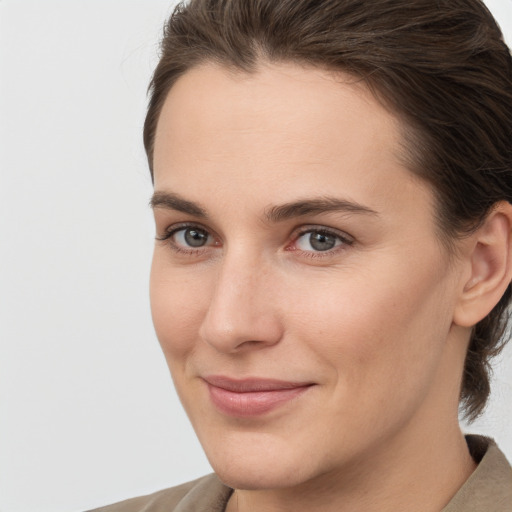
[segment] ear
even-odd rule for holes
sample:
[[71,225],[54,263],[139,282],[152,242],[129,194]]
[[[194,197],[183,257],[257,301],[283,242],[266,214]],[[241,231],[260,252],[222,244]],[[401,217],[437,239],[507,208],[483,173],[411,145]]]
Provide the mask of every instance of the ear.
[[463,289],[454,313],[454,324],[465,327],[472,327],[486,316],[498,302],[506,290],[512,279],[512,238],[511,234],[512,226],[512,204],[503,201],[496,204],[480,227],[468,240],[469,244],[467,256],[469,273],[464,276]]

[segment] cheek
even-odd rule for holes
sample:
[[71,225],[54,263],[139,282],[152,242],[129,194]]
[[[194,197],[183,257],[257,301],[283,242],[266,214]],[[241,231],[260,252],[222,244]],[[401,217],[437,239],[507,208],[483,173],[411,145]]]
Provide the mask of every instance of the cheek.
[[385,278],[376,273],[366,279],[344,279],[323,287],[321,293],[311,294],[304,300],[296,314],[296,318],[301,320],[296,332],[308,333],[308,345],[332,368],[341,384],[338,388],[340,393],[347,392],[363,401],[379,400],[391,392],[401,394],[419,392],[432,380],[441,356],[451,323],[450,302],[447,298],[447,285],[445,281],[433,280],[430,272],[415,273],[408,269],[404,275],[398,271]]
[[153,322],[157,336],[168,362],[171,358],[176,361],[185,356],[194,348],[194,343],[197,338],[198,329],[207,309],[208,299],[207,289],[203,280],[188,276],[186,272],[176,272],[165,263],[165,259],[155,251],[151,270],[150,285],[150,297]]

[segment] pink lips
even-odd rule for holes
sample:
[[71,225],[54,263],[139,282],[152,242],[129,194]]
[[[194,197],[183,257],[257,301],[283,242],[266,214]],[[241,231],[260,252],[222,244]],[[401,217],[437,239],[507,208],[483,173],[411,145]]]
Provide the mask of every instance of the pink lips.
[[220,411],[230,416],[245,417],[257,416],[268,412],[288,402],[308,390],[313,385],[309,383],[285,382],[286,381],[253,378],[237,380],[221,376],[209,376],[204,378],[207,384],[212,402]]

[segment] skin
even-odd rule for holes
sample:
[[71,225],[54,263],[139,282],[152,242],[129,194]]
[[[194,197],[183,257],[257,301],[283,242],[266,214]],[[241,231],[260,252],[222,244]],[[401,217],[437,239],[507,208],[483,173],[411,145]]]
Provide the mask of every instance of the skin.
[[[439,240],[432,190],[403,166],[399,120],[377,102],[365,87],[347,76],[291,64],[261,64],[255,74],[235,73],[214,65],[203,65],[186,72],[171,89],[162,111],[156,133],[154,158],[156,234],[156,242],[151,277],[151,302],[155,328],[180,397],[213,468],[226,484],[236,489],[227,511],[390,510],[440,511],[475,468],[456,419],[464,357],[471,328],[499,298],[499,290],[510,278],[508,253],[500,259],[493,251],[493,240],[507,247],[511,213],[502,209],[477,234],[458,243],[457,257],[450,256]],[[214,374],[235,378],[258,377],[313,383],[305,393],[269,413],[245,419],[222,414],[213,404],[203,377]],[[323,207],[300,216],[296,210],[277,220],[268,213],[280,205],[327,197],[345,201],[352,207],[329,212]],[[318,251],[311,245],[310,233],[328,228],[336,245],[329,251]],[[188,246],[182,222],[205,231],[206,243],[201,247]]]

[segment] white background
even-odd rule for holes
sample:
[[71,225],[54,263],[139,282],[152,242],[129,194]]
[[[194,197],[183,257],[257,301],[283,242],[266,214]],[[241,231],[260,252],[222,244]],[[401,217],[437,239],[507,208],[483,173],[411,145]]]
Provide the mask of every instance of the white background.
[[[75,512],[176,484],[211,471],[175,395],[151,325],[147,285],[153,237],[151,217],[147,204],[152,190],[140,137],[146,104],[145,90],[155,63],[163,19],[171,12],[170,1],[157,0],[0,0],[0,512]],[[497,369],[492,402],[486,416],[469,430],[492,433],[512,461],[512,345]],[[511,44],[512,38],[512,0],[488,1]]]

